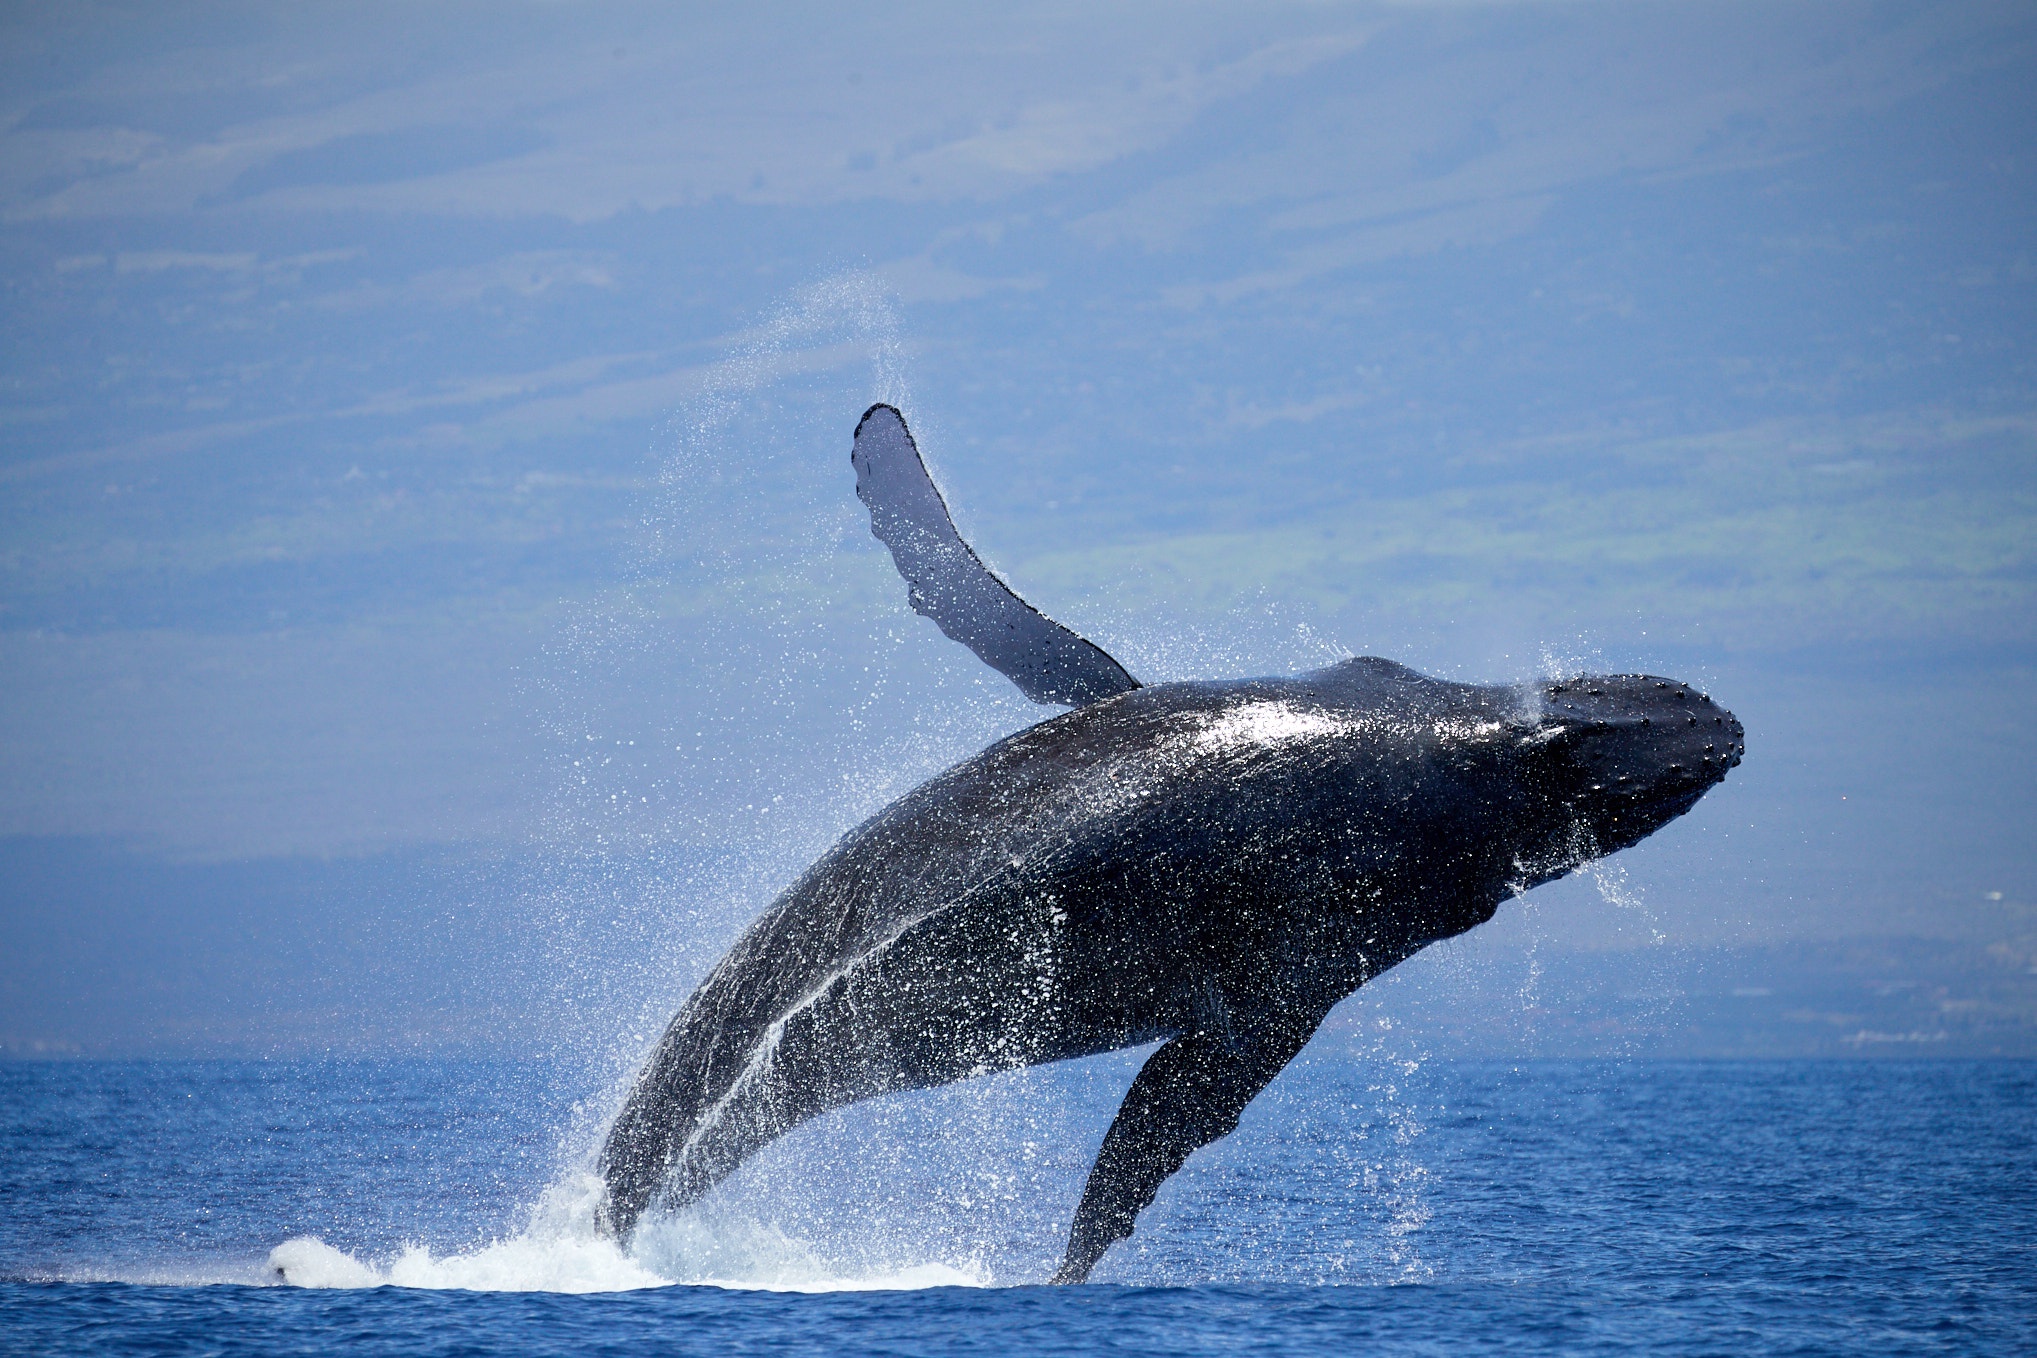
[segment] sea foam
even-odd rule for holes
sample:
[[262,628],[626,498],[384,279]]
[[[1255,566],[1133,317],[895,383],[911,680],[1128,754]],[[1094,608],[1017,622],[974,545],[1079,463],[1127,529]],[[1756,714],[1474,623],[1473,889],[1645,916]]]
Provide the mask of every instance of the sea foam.
[[831,1265],[814,1250],[769,1224],[741,1219],[707,1219],[696,1213],[649,1219],[640,1224],[627,1251],[594,1223],[601,1184],[592,1176],[576,1176],[546,1192],[523,1233],[469,1251],[441,1255],[415,1244],[384,1261],[364,1259],[309,1235],[284,1241],[271,1251],[267,1263],[275,1281],[307,1288],[395,1287],[481,1291],[614,1292],[679,1285],[703,1285],[734,1289],[817,1292],[988,1285],[981,1274],[934,1261],[851,1272]]

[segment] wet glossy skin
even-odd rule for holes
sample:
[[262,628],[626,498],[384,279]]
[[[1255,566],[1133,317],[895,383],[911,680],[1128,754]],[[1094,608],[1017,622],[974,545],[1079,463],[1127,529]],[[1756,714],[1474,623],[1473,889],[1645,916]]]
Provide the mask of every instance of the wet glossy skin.
[[1732,715],[1676,681],[1626,676],[1491,688],[1434,681],[1386,660],[1357,659],[1297,678],[1157,685],[1122,693],[1031,727],[932,780],[847,835],[753,925],[672,1022],[613,1129],[602,1154],[613,1226],[625,1233],[655,1196],[675,1206],[696,1200],[758,1148],[811,1116],[877,1094],[1169,1038],[1135,1083],[1091,1177],[1060,1278],[1079,1280],[1192,1149],[1224,1133],[1339,999],[1422,947],[1486,921],[1506,898],[1640,839],[1686,810],[1742,757],[1743,732]]

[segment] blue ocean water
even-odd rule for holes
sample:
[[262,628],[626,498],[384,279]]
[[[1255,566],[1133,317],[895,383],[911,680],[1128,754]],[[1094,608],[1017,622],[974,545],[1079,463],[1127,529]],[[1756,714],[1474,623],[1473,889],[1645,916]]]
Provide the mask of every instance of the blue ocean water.
[[1286,1352],[2030,1353],[2037,1347],[2037,1066],[2029,1063],[1452,1063],[1313,1051],[1254,1104],[1238,1134],[1196,1157],[1085,1288],[1043,1288],[1092,1151],[1137,1056],[1052,1068],[870,1105],[811,1124],[754,1163],[695,1215],[657,1223],[626,1257],[586,1230],[579,1173],[597,1102],[548,1067],[483,1061],[0,1063],[0,1346],[19,1352],[301,1353],[833,1353]]

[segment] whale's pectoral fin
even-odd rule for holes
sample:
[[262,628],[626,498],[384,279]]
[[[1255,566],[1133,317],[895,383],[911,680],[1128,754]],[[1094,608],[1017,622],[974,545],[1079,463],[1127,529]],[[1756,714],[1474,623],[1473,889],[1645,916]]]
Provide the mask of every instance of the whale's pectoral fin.
[[997,577],[961,538],[898,410],[881,403],[865,412],[855,434],[852,463],[857,473],[857,495],[870,509],[873,534],[888,547],[909,588],[912,607],[1013,682],[1035,703],[1081,706],[1140,686],[1108,653],[1032,608]]
[[1233,1035],[1195,1034],[1173,1039],[1153,1054],[1136,1077],[1104,1140],[1077,1211],[1064,1259],[1052,1282],[1081,1283],[1111,1244],[1132,1234],[1137,1215],[1152,1203],[1159,1187],[1197,1149],[1234,1131],[1243,1109],[1304,1046],[1316,1025],[1311,1022],[1257,1034],[1243,1042]]

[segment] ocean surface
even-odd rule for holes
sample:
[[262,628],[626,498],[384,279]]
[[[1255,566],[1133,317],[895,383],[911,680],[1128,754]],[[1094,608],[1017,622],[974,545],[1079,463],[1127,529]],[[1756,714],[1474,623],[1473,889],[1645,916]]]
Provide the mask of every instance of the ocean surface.
[[650,1223],[625,1255],[591,1228],[585,1163],[604,1100],[555,1068],[506,1061],[0,1063],[0,1347],[10,1352],[471,1354],[480,1353],[1867,1353],[2037,1353],[2037,1063],[1447,1063],[1378,1052],[1312,1051],[1253,1105],[1237,1135],[1196,1156],[1084,1288],[1038,1286],[1052,1269],[1090,1157],[1139,1054],[1055,1067],[872,1104],[811,1123],[759,1158],[695,1212]]

